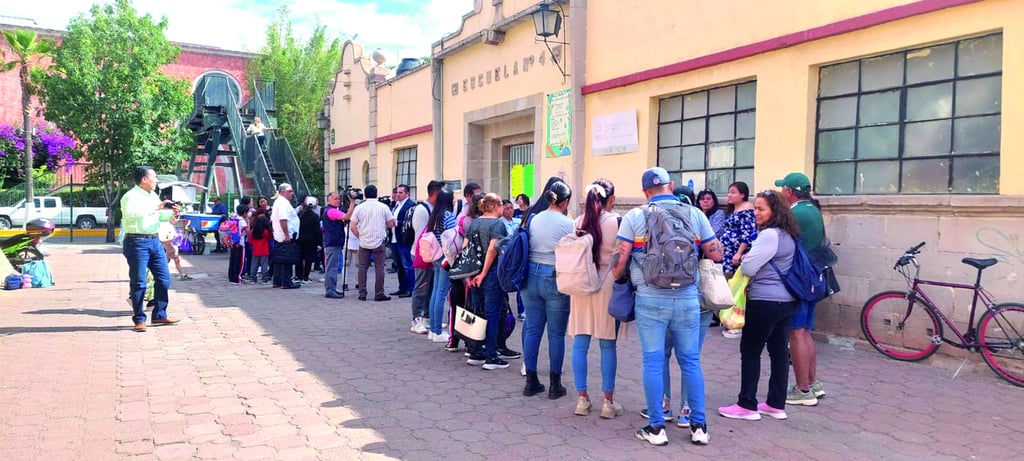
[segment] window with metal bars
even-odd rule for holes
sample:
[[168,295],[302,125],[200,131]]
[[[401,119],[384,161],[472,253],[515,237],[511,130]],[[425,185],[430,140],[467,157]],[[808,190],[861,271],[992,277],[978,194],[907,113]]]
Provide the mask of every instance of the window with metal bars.
[[999,185],[1002,67],[1002,33],[997,33],[820,67],[817,105],[815,191],[820,194],[836,195],[859,194],[997,194]]
[[395,185],[404,184],[409,185],[409,194],[411,198],[416,199],[416,185],[417,175],[416,171],[417,147],[410,147],[397,150],[396,156],[396,180]]
[[344,191],[345,187],[351,185],[351,160],[349,158],[336,160],[336,167],[337,189],[340,191]]
[[720,195],[727,193],[728,185],[736,181],[753,182],[756,90],[756,81],[698,91],[663,99],[659,102],[658,165],[666,169],[677,185],[684,185],[693,180],[693,186],[697,191],[708,188]]

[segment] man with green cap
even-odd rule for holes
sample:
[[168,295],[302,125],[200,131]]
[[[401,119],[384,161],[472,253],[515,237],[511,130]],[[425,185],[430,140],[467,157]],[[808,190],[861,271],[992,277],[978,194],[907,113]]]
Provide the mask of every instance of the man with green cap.
[[[790,335],[790,352],[796,383],[787,394],[786,403],[792,405],[816,405],[819,397],[826,395],[821,382],[816,375],[816,351],[814,341],[810,333],[814,323],[815,303],[801,302],[799,307],[793,318]],[[783,197],[787,199],[796,218],[801,235],[801,245],[809,253],[824,243],[824,228],[822,215],[817,202],[811,195],[811,183],[808,177],[802,173],[794,172],[774,182],[775,186],[781,187]]]

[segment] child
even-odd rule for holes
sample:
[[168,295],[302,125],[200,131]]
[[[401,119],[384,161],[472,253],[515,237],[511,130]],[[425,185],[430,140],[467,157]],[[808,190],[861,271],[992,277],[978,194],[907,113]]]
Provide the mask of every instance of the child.
[[236,217],[228,218],[237,221],[238,231],[240,235],[240,240],[236,243],[232,242],[229,249],[230,253],[229,259],[228,278],[230,283],[235,284],[242,284],[241,271],[243,266],[244,248],[248,231],[247,216],[250,207],[243,205],[239,205],[236,209]]
[[270,239],[272,238],[269,220],[266,214],[266,210],[259,208],[255,210],[251,235],[252,252],[253,258],[251,268],[251,276],[253,280],[257,280],[258,273],[262,284],[269,284],[270,277],[269,273]]

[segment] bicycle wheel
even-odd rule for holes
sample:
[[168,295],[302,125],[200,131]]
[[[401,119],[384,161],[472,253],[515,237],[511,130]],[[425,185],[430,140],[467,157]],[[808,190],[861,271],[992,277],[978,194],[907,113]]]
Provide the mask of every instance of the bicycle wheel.
[[993,371],[1014,385],[1024,387],[1024,305],[1013,303],[998,304],[983,314],[979,321],[979,342],[982,346],[981,351],[983,358]]
[[908,300],[905,292],[889,291],[877,294],[866,302],[861,312],[861,326],[865,337],[874,348],[888,357],[903,361],[917,361],[925,359],[935,353],[940,345],[943,331],[941,322],[933,311],[934,308],[917,295]]

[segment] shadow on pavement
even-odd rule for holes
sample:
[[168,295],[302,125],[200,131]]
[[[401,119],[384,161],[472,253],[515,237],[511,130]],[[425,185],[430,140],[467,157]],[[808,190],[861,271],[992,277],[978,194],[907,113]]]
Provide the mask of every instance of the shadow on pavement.
[[94,309],[78,309],[70,308],[68,309],[46,309],[24,312],[25,314],[44,315],[86,315],[109,318],[130,316],[133,314],[129,311],[113,311]]
[[22,327],[0,328],[0,336],[30,333],[57,333],[80,332],[88,331],[101,332],[106,332],[127,331],[132,329],[131,325],[123,326],[105,326],[101,327],[83,326],[38,327]]

